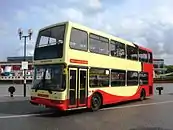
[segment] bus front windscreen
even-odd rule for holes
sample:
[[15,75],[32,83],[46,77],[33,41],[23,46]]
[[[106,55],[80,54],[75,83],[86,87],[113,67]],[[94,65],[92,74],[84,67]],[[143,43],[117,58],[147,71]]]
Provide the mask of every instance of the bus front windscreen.
[[45,29],[39,32],[38,37],[36,43],[34,55],[34,60],[50,59],[57,58],[62,58],[63,54],[64,35],[65,31],[65,25],[58,25],[60,26],[56,26],[49,28]]
[[63,67],[64,69],[63,65],[47,65],[45,66],[41,65],[37,65],[39,66],[35,66],[34,73],[34,78],[33,89],[40,90],[57,91],[63,91],[65,88],[65,75],[63,75]]

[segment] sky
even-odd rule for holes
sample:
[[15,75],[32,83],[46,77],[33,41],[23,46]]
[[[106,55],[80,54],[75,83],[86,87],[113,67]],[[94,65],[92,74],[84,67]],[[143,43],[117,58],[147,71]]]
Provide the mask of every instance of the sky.
[[36,39],[39,29],[45,26],[68,20],[82,24],[89,27],[103,31],[136,43],[152,49],[154,54],[154,58],[164,58],[166,64],[173,64],[173,15],[173,0],[62,0],[64,1],[56,0],[0,0],[0,46],[0,60],[5,60],[9,56],[19,56],[23,55],[23,41],[19,39],[18,32],[18,28],[22,28],[25,34],[27,34],[28,29],[32,28],[33,32],[32,40],[27,42],[27,55],[32,55],[35,44]]

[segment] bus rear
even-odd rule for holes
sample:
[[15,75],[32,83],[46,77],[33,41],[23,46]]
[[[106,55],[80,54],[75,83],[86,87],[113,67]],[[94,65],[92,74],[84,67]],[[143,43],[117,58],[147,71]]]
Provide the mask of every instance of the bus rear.
[[[146,96],[152,96],[153,94],[153,71],[154,73],[153,64],[153,54],[151,49],[150,51],[150,49],[139,46],[139,61],[141,62],[142,70],[144,72],[148,73],[148,82],[146,88],[147,93]],[[140,57],[142,57],[142,61],[140,58]]]
[[39,32],[36,43],[34,53],[34,74],[33,85],[31,91],[31,98],[30,102],[35,105],[43,105],[47,107],[51,107],[56,108],[61,110],[65,110],[66,108],[66,96],[65,92],[66,84],[66,75],[64,71],[65,71],[66,66],[64,61],[65,57],[64,53],[66,32],[66,23],[62,23],[60,24],[45,28],[39,31]]

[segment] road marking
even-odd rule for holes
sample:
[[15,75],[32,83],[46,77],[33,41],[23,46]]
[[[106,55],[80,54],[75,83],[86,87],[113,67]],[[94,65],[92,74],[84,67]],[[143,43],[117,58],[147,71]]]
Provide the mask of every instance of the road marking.
[[[144,106],[159,105],[169,103],[173,103],[173,99],[172,101],[157,102],[153,103],[141,104],[134,105],[130,105],[118,107],[113,107],[100,109],[100,111],[110,110],[119,109],[127,108],[140,107]],[[52,112],[53,113],[49,112],[51,113],[37,114],[32,114],[18,115],[3,116],[0,116],[0,119],[17,118],[28,117],[40,116],[44,116],[49,115],[54,113]]]
[[29,117],[40,116],[44,116],[52,114],[53,113],[45,113],[43,114],[28,114],[22,115],[18,115],[4,116],[0,116],[0,119],[5,119],[12,118],[16,118]]
[[140,107],[145,106],[158,105],[169,103],[173,103],[173,100],[171,101],[157,102],[153,103],[141,104],[131,105],[116,107],[112,107],[100,109],[100,111],[109,110],[120,109],[127,108]]
[[[15,95],[14,93],[13,97],[25,97],[22,95]],[[0,97],[10,97],[10,93],[9,95],[0,95]],[[30,97],[28,94],[26,97]]]

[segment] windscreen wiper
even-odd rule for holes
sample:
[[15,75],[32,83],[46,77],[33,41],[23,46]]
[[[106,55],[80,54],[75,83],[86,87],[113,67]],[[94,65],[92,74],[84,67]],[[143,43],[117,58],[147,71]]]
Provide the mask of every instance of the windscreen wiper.
[[34,85],[37,87],[35,87],[35,91],[36,93],[39,88],[40,88],[42,81],[42,79],[38,84]]
[[40,83],[36,84],[35,92],[37,92],[38,89],[41,88],[41,85],[43,89],[45,84],[45,79],[43,78],[38,82]]

